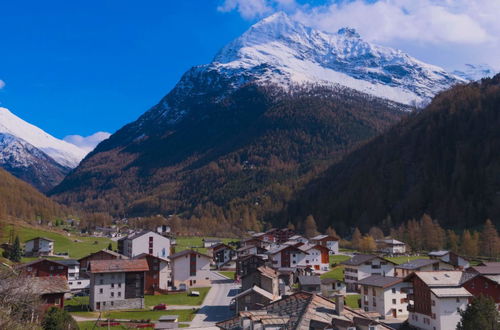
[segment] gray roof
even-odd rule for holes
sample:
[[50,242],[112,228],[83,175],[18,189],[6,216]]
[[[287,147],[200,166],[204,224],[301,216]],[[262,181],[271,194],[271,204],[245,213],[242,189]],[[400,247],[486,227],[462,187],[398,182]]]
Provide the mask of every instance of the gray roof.
[[456,288],[432,288],[431,291],[434,294],[438,297],[448,298],[459,297],[469,297],[473,295],[463,287],[458,287]]
[[174,254],[170,255],[169,259],[172,260],[185,255],[193,253],[206,257],[210,259],[212,258],[208,256],[199,252],[189,249],[187,249]]
[[395,264],[395,263],[389,260],[383,258],[376,255],[375,255],[356,254],[350,259],[341,263],[341,264],[346,265],[357,266],[369,261],[374,260],[372,259],[378,258],[390,263]]
[[394,239],[381,239],[376,241],[378,243],[384,243],[394,245],[405,245],[405,243]]
[[438,251],[432,251],[427,254],[430,256],[432,256],[441,257],[449,253],[449,251],[445,250],[440,250]]
[[341,284],[342,282],[343,281],[332,278],[323,278],[325,279],[321,279],[321,284],[327,285],[329,284],[336,283],[340,282]]
[[358,281],[358,284],[367,286],[371,286],[384,288],[392,286],[399,283],[403,282],[403,278],[394,277],[390,276],[374,275],[370,276]]
[[407,269],[411,270],[418,269],[425,266],[441,262],[439,260],[431,259],[416,259],[406,263],[396,266],[396,268]]
[[60,259],[62,260],[57,260],[58,263],[63,264],[67,266],[75,265],[79,265],[79,262],[77,260],[73,259]]
[[318,276],[298,276],[298,282],[302,285],[320,285],[321,283],[320,277]]

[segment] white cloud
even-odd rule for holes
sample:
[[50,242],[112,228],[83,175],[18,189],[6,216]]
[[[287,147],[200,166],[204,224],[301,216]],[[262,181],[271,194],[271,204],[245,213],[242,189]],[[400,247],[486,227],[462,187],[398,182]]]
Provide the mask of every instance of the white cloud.
[[4,86],[5,88],[5,82],[4,81],[0,79],[0,88],[1,90]]
[[72,135],[66,136],[63,140],[74,145],[87,152],[87,153],[91,151],[102,141],[108,138],[112,134],[105,132],[97,132],[92,135],[85,137],[78,135]]
[[[500,20],[498,16],[500,12],[500,0],[381,0],[368,2],[364,0],[343,0],[329,1],[325,4],[316,6],[298,4],[295,0],[226,0],[223,5],[226,11],[236,10],[246,19],[260,18],[278,10],[284,10],[307,25],[331,32],[335,32],[341,27],[347,26],[356,28],[364,39],[383,45],[400,48],[423,60],[450,68],[467,62],[478,63],[486,63],[500,70]],[[249,3],[260,3],[263,7],[259,10],[248,11]]]
[[225,0],[223,4],[218,7],[218,10],[222,12],[238,11],[241,16],[246,19],[252,19],[270,14],[274,10],[271,4],[268,3],[271,1],[263,0]]

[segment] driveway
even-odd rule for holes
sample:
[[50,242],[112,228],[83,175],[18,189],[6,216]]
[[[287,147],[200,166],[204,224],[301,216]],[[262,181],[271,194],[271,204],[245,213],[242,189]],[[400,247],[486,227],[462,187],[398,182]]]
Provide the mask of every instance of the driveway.
[[235,282],[215,272],[212,272],[212,286],[201,307],[191,323],[190,328],[206,328],[215,327],[215,323],[230,318],[234,315],[234,311],[229,310],[229,305],[232,298],[238,294],[240,286],[234,283]]

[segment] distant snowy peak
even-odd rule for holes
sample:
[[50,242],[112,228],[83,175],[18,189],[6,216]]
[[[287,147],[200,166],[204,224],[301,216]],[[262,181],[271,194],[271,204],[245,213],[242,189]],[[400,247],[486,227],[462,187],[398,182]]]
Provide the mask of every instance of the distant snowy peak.
[[[447,72],[442,68],[422,62],[401,51],[368,43],[352,28],[342,28],[336,33],[326,33],[303,25],[280,12],[266,18],[252,26],[241,36],[223,48],[215,57],[212,63],[198,68],[206,70],[214,69],[225,75],[233,76],[234,81],[245,82],[251,80],[262,83],[286,84],[332,84],[346,86],[370,94],[406,104],[427,102],[440,91],[465,80]],[[243,78],[239,80],[234,79],[237,75]]]
[[466,80],[471,81],[476,81],[485,78],[494,76],[497,72],[493,68],[486,64],[472,65],[474,64],[465,64],[463,68],[453,71],[453,75],[454,74]]
[[28,123],[15,115],[7,109],[0,107],[0,134],[2,133],[19,139],[38,149],[50,157],[55,161],[62,166],[70,168],[75,168],[87,153],[74,145],[58,139],[50,135],[34,125]]

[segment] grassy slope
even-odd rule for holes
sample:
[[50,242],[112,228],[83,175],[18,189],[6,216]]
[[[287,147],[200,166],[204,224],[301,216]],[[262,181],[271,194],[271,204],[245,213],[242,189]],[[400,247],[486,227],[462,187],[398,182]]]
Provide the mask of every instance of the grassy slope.
[[[196,250],[201,253],[207,253],[207,249],[203,247],[203,241],[201,241],[205,238],[214,238],[216,237],[178,237],[176,240],[177,243],[176,248],[176,252],[178,252],[182,251],[186,249],[192,249]],[[227,244],[229,242],[233,241],[237,241],[240,239],[232,238],[215,238],[221,240],[222,242]]]
[[[0,242],[7,242],[9,233],[11,229],[14,229],[15,235],[19,235],[21,243],[38,236],[46,237],[54,240],[55,252],[67,252],[71,258],[80,258],[94,252],[107,248],[110,242],[112,242],[113,248],[116,248],[116,243],[107,238],[84,237],[72,235],[68,237],[66,232],[57,232],[35,227],[30,227],[26,225],[22,226],[23,225],[7,225],[0,237]],[[32,260],[32,258],[26,258],[22,261],[27,261]],[[78,243],[74,241],[78,239]]]
[[396,263],[397,264],[402,264],[408,262],[412,260],[421,259],[429,259],[429,257],[425,255],[420,255],[422,256],[405,256],[389,257],[385,258]]
[[200,296],[197,297],[193,296],[189,296],[188,293],[174,293],[163,295],[146,295],[145,300],[146,306],[151,307],[163,303],[169,305],[180,305],[197,306],[202,304],[207,294],[211,287],[204,287],[202,288],[193,288],[193,291],[197,291],[200,292]]

